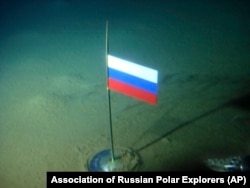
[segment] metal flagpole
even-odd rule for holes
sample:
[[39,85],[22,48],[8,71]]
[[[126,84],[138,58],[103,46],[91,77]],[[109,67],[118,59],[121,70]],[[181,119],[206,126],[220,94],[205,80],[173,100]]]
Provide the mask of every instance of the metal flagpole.
[[111,108],[110,91],[108,85],[109,72],[108,71],[108,62],[109,46],[108,29],[108,21],[106,21],[106,65],[107,87],[107,98],[108,102],[109,116],[110,132],[110,136],[111,152],[111,158],[113,162],[114,160],[114,147],[113,138],[112,121],[112,113]]
[[109,46],[108,29],[108,21],[106,21],[106,60],[107,88],[107,92],[108,108],[109,112],[110,134],[110,139],[111,149],[106,149],[97,153],[97,154],[93,156],[88,165],[89,170],[93,172],[98,171],[124,171],[131,170],[136,168],[139,160],[139,158],[136,153],[131,150],[128,148],[121,147],[123,148],[116,149],[116,157],[114,157],[114,145],[113,141],[112,120],[112,116],[110,91],[108,83],[109,76],[108,65]]

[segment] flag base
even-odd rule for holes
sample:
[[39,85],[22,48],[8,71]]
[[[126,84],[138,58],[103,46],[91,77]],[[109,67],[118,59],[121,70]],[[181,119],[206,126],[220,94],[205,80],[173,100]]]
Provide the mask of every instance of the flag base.
[[88,168],[90,172],[109,172],[128,171],[134,171],[137,169],[139,162],[139,158],[137,154],[131,150],[127,148],[119,148],[114,150],[114,160],[112,160],[111,154],[111,150],[109,149],[104,150],[96,154],[90,161],[88,165]]

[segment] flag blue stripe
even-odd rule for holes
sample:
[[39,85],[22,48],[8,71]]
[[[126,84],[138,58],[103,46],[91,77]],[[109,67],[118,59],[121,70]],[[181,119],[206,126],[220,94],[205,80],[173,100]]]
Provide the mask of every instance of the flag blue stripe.
[[154,94],[157,94],[157,84],[143,79],[139,78],[123,72],[110,68],[108,68],[109,77],[116,80],[126,83],[133,86],[144,90]]

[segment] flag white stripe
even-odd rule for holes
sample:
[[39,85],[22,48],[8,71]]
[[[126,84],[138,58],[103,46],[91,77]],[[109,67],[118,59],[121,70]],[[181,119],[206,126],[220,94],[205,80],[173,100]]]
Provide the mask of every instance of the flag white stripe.
[[108,55],[108,67],[125,73],[141,78],[145,80],[150,81],[154,83],[157,83],[158,79],[158,71],[154,69],[149,68],[141,65],[136,64],[126,60],[115,57],[111,55]]

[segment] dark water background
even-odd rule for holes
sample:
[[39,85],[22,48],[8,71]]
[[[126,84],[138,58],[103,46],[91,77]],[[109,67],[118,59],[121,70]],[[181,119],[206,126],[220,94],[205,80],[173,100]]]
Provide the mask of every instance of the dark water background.
[[[0,180],[6,186],[18,184],[10,180],[12,175],[16,175],[14,170],[17,166],[22,172],[18,177],[23,187],[30,183],[22,175],[38,173],[30,187],[34,184],[44,186],[44,173],[48,170],[87,170],[83,164],[89,156],[109,146],[108,123],[108,115],[106,101],[105,54],[105,23],[109,20],[109,45],[111,54],[157,69],[159,73],[159,85],[158,103],[155,107],[116,93],[111,93],[113,114],[115,143],[135,150],[141,157],[140,171],[196,170],[202,168],[201,161],[205,158],[244,154],[249,153],[250,99],[250,57],[249,53],[250,43],[249,1],[245,0],[206,1],[190,0],[169,1],[165,0],[120,0],[53,0],[13,1],[0,1],[0,133],[1,167]],[[31,166],[27,166],[27,161],[31,161]],[[58,159],[57,155],[66,157]]]

